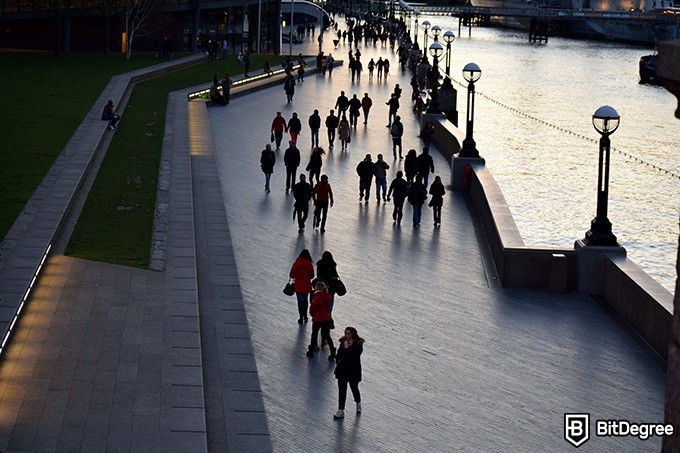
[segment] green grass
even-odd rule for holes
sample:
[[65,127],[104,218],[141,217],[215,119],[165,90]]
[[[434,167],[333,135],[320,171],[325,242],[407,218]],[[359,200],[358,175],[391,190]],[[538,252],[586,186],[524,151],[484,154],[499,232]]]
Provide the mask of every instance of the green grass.
[[[223,61],[208,62],[136,85],[89,195],[66,251],[68,255],[94,260],[145,268],[149,266],[152,228],[156,197],[157,181],[165,122],[168,92],[202,84],[209,85],[215,72],[222,78],[226,71],[233,75],[241,72],[243,68],[236,68],[236,59],[232,56]],[[261,68],[266,59],[275,60],[272,56],[261,55],[251,57],[252,68]]]
[[0,135],[2,142],[0,156],[0,180],[2,184],[0,191],[0,237],[4,237],[30,197],[112,76],[157,63],[150,54],[136,54],[131,61],[119,54],[106,56],[99,54],[64,54],[56,58],[50,53],[12,52],[0,52]]

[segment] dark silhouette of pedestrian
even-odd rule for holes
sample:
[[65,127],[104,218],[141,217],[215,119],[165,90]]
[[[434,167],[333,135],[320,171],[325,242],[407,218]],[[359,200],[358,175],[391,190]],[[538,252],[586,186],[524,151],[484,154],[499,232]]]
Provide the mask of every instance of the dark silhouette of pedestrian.
[[333,206],[334,202],[332,189],[328,181],[327,175],[322,175],[320,181],[314,186],[313,193],[313,198],[315,207],[314,216],[314,227],[320,227],[320,232],[324,234],[328,208]]
[[341,91],[341,95],[337,97],[336,103],[334,107],[338,109],[338,116],[341,117],[344,115],[347,110],[349,106],[349,100],[346,95],[344,91]]
[[431,186],[430,185],[429,193],[432,197],[428,205],[433,208],[433,214],[434,226],[437,227],[441,225],[441,213],[443,202],[443,197],[445,194],[445,188],[441,180],[440,176],[436,176]]
[[368,93],[365,93],[364,96],[361,101],[361,105],[363,110],[364,119],[364,123],[366,126],[367,122],[369,113],[372,106],[372,100],[369,96]]
[[387,188],[387,171],[390,167],[383,159],[383,154],[378,154],[376,162],[374,166],[374,170],[376,190],[376,195],[377,201],[379,204],[381,197],[380,193],[382,189],[382,200],[386,202]]
[[288,122],[288,130],[292,141],[297,144],[297,140],[300,133],[302,129],[302,125],[300,120],[296,112],[293,112],[291,117]]
[[396,172],[396,177],[390,184],[387,196],[388,202],[392,196],[394,206],[393,215],[392,213],[393,220],[398,225],[400,225],[403,215],[403,208],[404,202],[408,194],[408,185],[407,181],[403,179],[403,173],[401,170]]
[[419,226],[421,221],[422,206],[427,198],[427,192],[425,187],[421,181],[422,178],[416,177],[415,181],[410,184],[408,191],[408,199],[413,208],[413,227],[415,228]]
[[294,219],[297,215],[299,229],[298,232],[301,233],[305,230],[305,224],[308,217],[309,207],[309,202],[312,198],[313,188],[306,180],[306,176],[300,173],[299,182],[292,187],[292,191],[295,202],[294,203]]
[[406,179],[409,183],[413,182],[418,171],[417,156],[415,149],[410,149],[407,154],[404,163],[404,171]]
[[327,132],[329,144],[329,149],[332,149],[334,145],[334,141],[336,137],[336,131],[339,125],[339,118],[334,115],[334,110],[330,110],[330,114],[326,117],[325,121],[325,125],[327,128]]
[[248,71],[249,71],[251,63],[250,55],[250,51],[246,51],[243,57],[244,65],[244,75],[245,77],[249,77]]
[[314,176],[316,176],[317,184],[320,180],[320,175],[322,164],[322,157],[325,152],[321,147],[315,147],[310,155],[310,159],[305,169],[309,172],[309,180],[310,184],[314,184]]
[[271,128],[271,132],[273,132],[275,139],[276,149],[279,149],[283,137],[283,133],[288,130],[286,120],[282,117],[281,112],[276,112],[276,116],[272,122]]
[[364,200],[365,196],[365,203],[369,202],[371,187],[375,169],[375,165],[372,161],[372,157],[370,154],[366,154],[365,158],[357,165],[356,170],[359,177],[359,183],[360,201]]
[[360,117],[361,106],[362,104],[360,99],[358,99],[357,94],[353,94],[353,97],[349,101],[349,121],[351,126],[356,127],[357,125],[359,115]]
[[284,164],[286,168],[286,187],[285,192],[288,193],[291,187],[295,185],[296,172],[301,160],[300,152],[295,143],[291,140],[289,143],[289,147],[285,150],[284,155]]
[[422,180],[424,186],[427,187],[430,173],[434,173],[434,167],[433,158],[429,154],[428,148],[424,148],[421,154],[417,158],[418,178]]
[[393,155],[395,160],[397,157],[397,147],[399,150],[399,158],[402,159],[402,138],[404,130],[403,125],[400,120],[400,116],[397,115],[395,118],[393,123],[390,128],[390,134],[392,138],[393,150]]
[[321,125],[321,119],[319,115],[319,110],[315,109],[313,114],[309,116],[308,124],[310,128],[310,132],[312,141],[312,147],[319,147],[319,132]]
[[270,179],[275,165],[276,159],[275,153],[271,148],[271,144],[267,144],[265,149],[261,152],[261,156],[260,160],[261,168],[265,176],[265,190],[268,194],[270,191]]

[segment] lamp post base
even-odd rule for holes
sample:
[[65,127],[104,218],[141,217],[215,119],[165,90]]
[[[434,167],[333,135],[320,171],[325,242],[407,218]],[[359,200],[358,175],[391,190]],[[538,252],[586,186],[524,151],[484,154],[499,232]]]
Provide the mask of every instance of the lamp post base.
[[466,157],[479,158],[480,156],[478,151],[476,148],[476,144],[474,140],[470,138],[466,138],[463,142],[461,150],[459,156],[462,157]]
[[602,220],[595,218],[591,223],[591,229],[587,232],[586,232],[584,241],[585,245],[594,246],[610,246],[619,247],[616,236],[612,232],[612,223],[607,219]]

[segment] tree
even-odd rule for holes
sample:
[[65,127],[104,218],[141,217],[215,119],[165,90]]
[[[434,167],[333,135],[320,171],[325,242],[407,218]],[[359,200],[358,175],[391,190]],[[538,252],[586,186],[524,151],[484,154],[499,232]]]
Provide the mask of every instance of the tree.
[[121,16],[123,23],[123,27],[127,36],[126,49],[126,59],[131,59],[132,53],[132,45],[134,40],[137,36],[144,35],[147,31],[147,25],[152,14],[157,10],[160,0],[123,0]]

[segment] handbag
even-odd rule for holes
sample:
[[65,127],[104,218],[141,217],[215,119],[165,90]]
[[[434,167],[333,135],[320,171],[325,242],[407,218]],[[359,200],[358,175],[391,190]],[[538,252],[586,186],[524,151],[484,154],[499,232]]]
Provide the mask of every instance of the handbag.
[[271,131],[270,136],[270,142],[274,142],[275,140],[275,136],[273,131]]
[[288,283],[285,286],[283,290],[283,293],[288,296],[292,296],[295,294],[294,285],[294,280],[290,279]]
[[336,278],[333,284],[334,286],[335,293],[340,297],[345,295],[347,291],[346,292],[346,288],[344,284],[340,278]]

